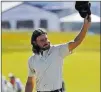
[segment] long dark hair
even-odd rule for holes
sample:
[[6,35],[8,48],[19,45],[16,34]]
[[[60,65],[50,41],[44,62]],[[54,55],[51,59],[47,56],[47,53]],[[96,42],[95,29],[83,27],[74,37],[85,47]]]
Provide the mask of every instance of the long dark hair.
[[38,54],[40,54],[41,50],[41,49],[38,45],[32,44],[32,49],[33,53]]
[[43,34],[47,34],[45,30],[43,29],[39,29],[35,30],[32,34],[31,41],[32,49],[33,53],[38,54],[40,54],[42,50],[41,49],[38,45],[33,42],[34,40],[36,43],[36,38],[41,35]]

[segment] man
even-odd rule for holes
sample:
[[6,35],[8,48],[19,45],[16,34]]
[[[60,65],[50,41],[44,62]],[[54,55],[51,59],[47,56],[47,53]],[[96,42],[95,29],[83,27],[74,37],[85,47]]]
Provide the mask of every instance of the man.
[[22,92],[22,84],[19,78],[16,78],[12,73],[8,73],[10,74],[8,75],[10,80],[9,81],[7,84],[7,92]]
[[47,37],[47,33],[40,29],[35,30],[32,35],[31,42],[33,49],[34,55],[31,56],[28,61],[28,77],[25,89],[25,92],[32,92],[32,91],[36,83],[36,91],[39,92],[63,92],[62,89],[62,69],[63,61],[64,57],[68,56],[73,50],[74,49],[82,42],[85,37],[89,27],[90,27],[91,18],[90,15],[85,18],[84,19],[84,23],[82,28],[80,32],[73,41],[70,42],[57,45],[50,45],[50,42]]

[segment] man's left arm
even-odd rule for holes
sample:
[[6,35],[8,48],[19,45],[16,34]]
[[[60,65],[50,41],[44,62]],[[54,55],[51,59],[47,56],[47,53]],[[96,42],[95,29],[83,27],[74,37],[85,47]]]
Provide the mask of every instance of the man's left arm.
[[69,42],[68,49],[69,47],[69,51],[71,51],[77,47],[83,40],[84,39],[89,28],[91,23],[91,16],[89,16],[85,18],[84,21],[83,27],[82,27],[80,32],[76,37],[73,42]]

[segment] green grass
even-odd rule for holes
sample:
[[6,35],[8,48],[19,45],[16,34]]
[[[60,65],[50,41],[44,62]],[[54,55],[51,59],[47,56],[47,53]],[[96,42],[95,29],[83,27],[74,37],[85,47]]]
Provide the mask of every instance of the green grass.
[[[74,50],[73,54],[72,54],[64,59],[63,73],[63,77],[65,82],[66,88],[68,91],[69,92],[100,92],[100,35],[87,35],[85,39],[79,47]],[[15,74],[15,76],[20,78],[24,85],[25,85],[27,77],[27,61],[30,55],[32,55],[30,40],[31,32],[3,32],[2,35],[2,74],[6,76],[8,80],[8,73],[11,72]],[[57,33],[53,32],[55,33],[48,33],[49,40],[54,44],[66,42],[71,40],[78,34],[76,33]]]

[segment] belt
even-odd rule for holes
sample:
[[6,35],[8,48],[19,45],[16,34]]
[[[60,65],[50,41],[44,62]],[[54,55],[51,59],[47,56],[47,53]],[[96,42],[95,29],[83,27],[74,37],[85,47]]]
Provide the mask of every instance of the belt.
[[62,88],[60,89],[49,91],[36,91],[39,92],[64,92],[62,91],[63,89]]

